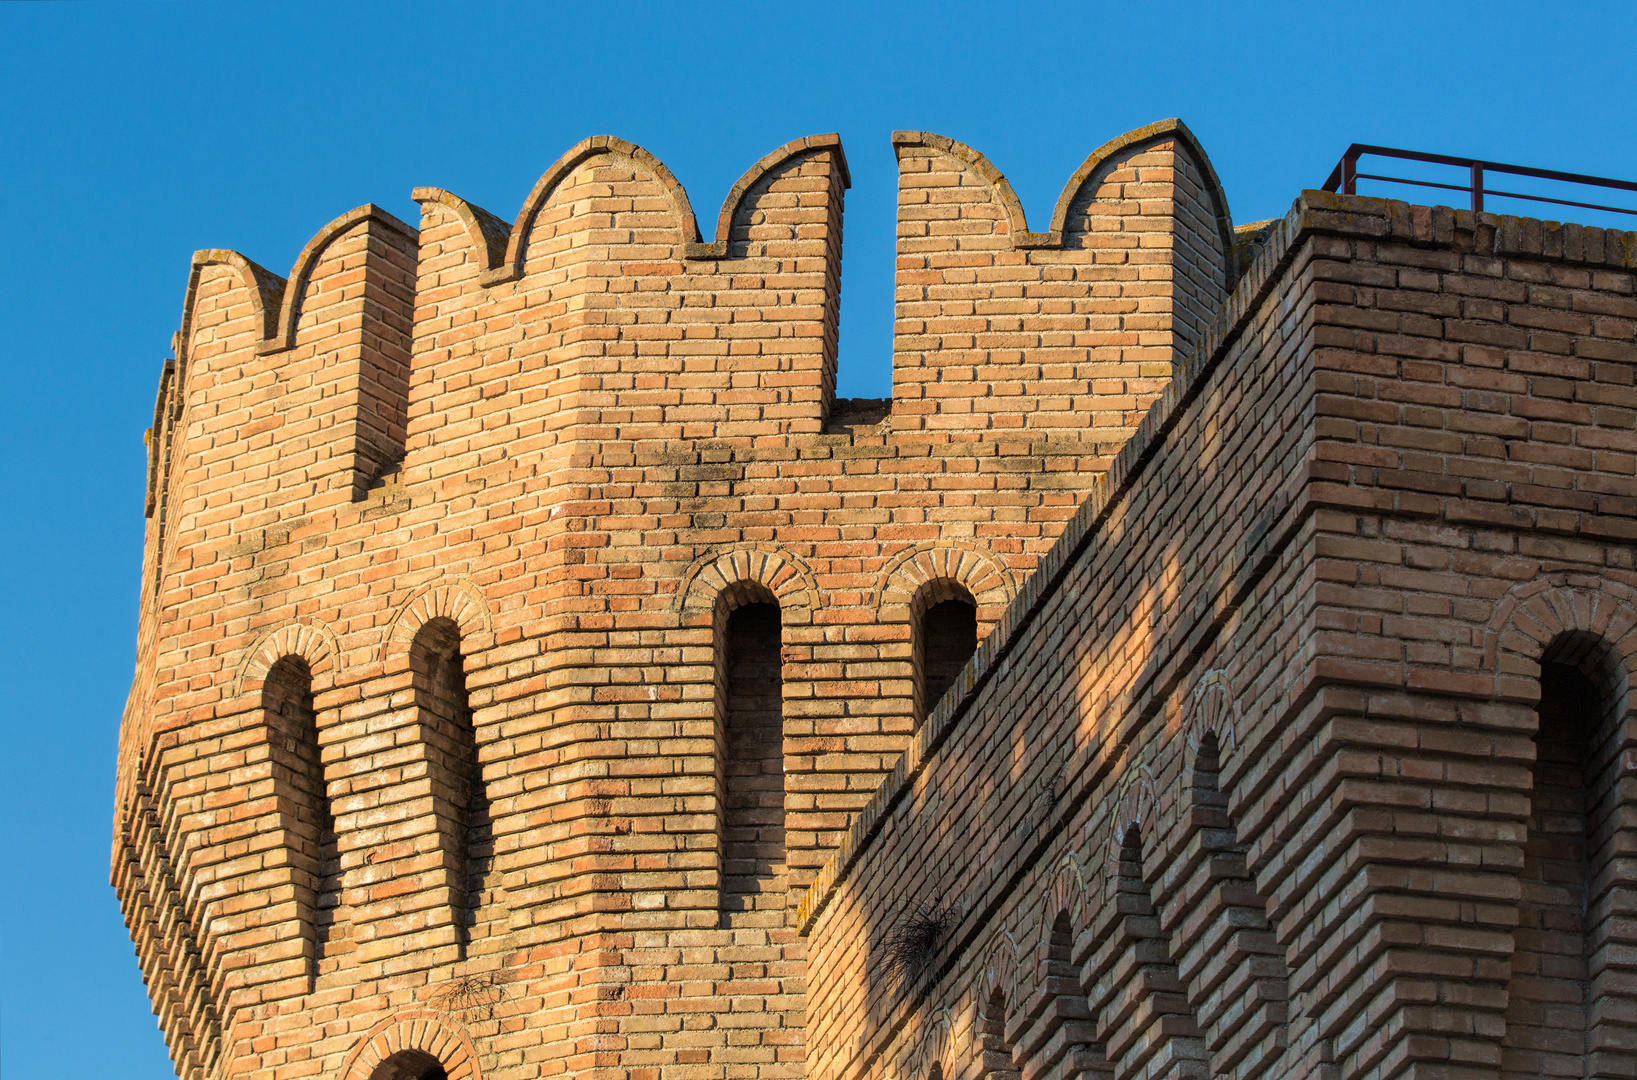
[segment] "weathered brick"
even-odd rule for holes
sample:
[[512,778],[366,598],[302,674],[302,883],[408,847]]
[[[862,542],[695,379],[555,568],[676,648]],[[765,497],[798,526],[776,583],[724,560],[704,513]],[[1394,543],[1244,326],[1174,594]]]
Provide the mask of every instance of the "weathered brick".
[[1166,1076],[1630,1075],[1637,1011],[1629,916],[1637,791],[1623,777],[1623,701],[1601,698],[1596,725],[1562,722],[1575,671],[1608,696],[1637,647],[1634,278],[1584,266],[1632,250],[1628,235],[1314,192],[1237,239],[1209,163],[1182,126],[1165,122],[1117,139],[1090,157],[1038,233],[995,167],[968,146],[901,131],[893,399],[834,400],[843,163],[834,137],[798,139],[747,172],[704,243],[676,180],[639,147],[600,137],[569,151],[510,224],[438,189],[420,189],[420,233],[367,206],[325,227],[285,282],[231,252],[200,252],[150,435],[149,519],[137,675],[122,732],[113,875],[179,1075],[369,1079],[392,1075],[712,1077]]

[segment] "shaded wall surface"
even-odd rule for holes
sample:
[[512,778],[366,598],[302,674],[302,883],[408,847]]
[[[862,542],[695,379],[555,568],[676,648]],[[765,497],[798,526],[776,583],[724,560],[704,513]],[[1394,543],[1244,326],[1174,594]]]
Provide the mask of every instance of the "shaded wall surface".
[[[1030,230],[1005,178],[975,149],[927,132],[894,133],[901,175],[892,400],[834,400],[845,157],[835,136],[800,138],[756,163],[728,196],[709,241],[664,164],[618,138],[587,139],[549,168],[511,222],[437,188],[417,188],[418,229],[366,205],[322,228],[284,278],[229,250],[197,252],[149,438],[149,517],[137,669],[121,735],[112,875],[179,1075],[194,1078],[880,1077],[1632,1075],[1637,1003],[1631,988],[1626,707],[1637,459],[1632,235],[1306,192],[1284,220],[1235,230],[1210,164],[1184,126],[1170,120],[1119,137],[1088,156],[1042,230]],[[939,702],[925,698],[929,655],[946,675],[955,634],[928,653],[918,619],[950,599],[972,602],[978,651]]]
[[903,205],[894,378],[910,379],[889,403],[834,401],[845,158],[834,135],[797,139],[746,172],[704,239],[686,195],[660,161],[618,138],[587,139],[549,168],[511,222],[437,188],[418,188],[419,228],[365,205],[324,226],[284,278],[229,250],[197,252],[149,438],[149,517],[137,673],[122,729],[113,876],[180,1075],[381,1078],[441,1067],[448,1076],[802,1076],[806,1068],[807,951],[794,906],[912,738],[918,712],[913,617],[942,598],[970,597],[980,637],[993,626],[1189,350],[1202,308],[1221,304],[1237,267],[1226,203],[1192,135],[1172,120],[1114,139],[1071,179],[1051,230],[1029,232],[1006,179],[973,149],[924,132],[897,133]]
[[1632,950],[1637,874],[1629,663],[1637,646],[1634,235],[1307,191],[1269,233],[1216,322],[1017,597],[803,899],[800,925],[809,936],[808,1075],[815,1077],[1484,1077],[1637,1075],[1637,989]]

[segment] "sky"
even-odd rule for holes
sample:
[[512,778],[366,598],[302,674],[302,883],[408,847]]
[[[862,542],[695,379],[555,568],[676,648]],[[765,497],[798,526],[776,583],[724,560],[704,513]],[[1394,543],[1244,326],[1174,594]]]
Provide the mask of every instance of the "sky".
[[282,275],[319,226],[367,201],[415,224],[414,186],[442,186],[510,220],[535,181],[569,147],[591,134],[617,134],[655,153],[683,184],[707,231],[734,180],[765,153],[806,133],[840,132],[849,161],[838,383],[841,396],[888,395],[895,180],[891,131],[925,129],[975,146],[1012,180],[1032,228],[1043,228],[1064,182],[1092,150],[1125,130],[1178,115],[1197,134],[1224,184],[1236,223],[1283,215],[1301,189],[1320,185],[1352,141],[1637,180],[1637,3],[1076,3],[645,4],[613,4],[234,4],[156,3],[0,4],[0,183],[14,209],[0,266],[0,812],[0,1072],[7,1080],[106,1075],[155,1080],[173,1075],[108,878],[116,733],[133,667],[142,538],[145,429],[196,248],[233,248]]

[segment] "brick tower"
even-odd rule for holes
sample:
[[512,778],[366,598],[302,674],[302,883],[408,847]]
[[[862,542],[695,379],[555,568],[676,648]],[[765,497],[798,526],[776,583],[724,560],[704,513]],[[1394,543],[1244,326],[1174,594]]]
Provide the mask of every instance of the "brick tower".
[[901,132],[892,399],[834,398],[844,159],[836,136],[809,136],[767,155],[734,185],[705,243],[684,190],[657,159],[618,138],[587,139],[548,169],[511,223],[438,188],[418,188],[419,230],[367,205],[323,227],[283,279],[230,250],[197,252],[149,436],[148,526],[137,672],[122,728],[112,873],[160,1022],[183,1080],[519,1080],[540,1077],[1088,1080],[1156,1076],[1512,1076],[1548,1069],[1627,1077],[1637,1039],[1626,887],[1624,656],[1635,649],[1632,236],[1307,192],[1284,220],[1235,230],[1211,165],[1184,126],[1167,120],[1110,141],[1071,177],[1045,231],[1031,232],[1006,179],[975,150],[931,133]]

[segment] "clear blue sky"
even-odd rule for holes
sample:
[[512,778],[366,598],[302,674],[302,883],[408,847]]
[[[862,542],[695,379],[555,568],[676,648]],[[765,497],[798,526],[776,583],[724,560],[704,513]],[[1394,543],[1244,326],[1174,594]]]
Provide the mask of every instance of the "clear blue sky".
[[1162,117],[1182,116],[1212,156],[1238,222],[1281,215],[1301,188],[1320,185],[1349,141],[1372,142],[1637,179],[1636,4],[1447,3],[1359,4],[890,4],[646,5],[622,4],[0,4],[0,183],[12,208],[0,270],[0,508],[0,771],[0,1072],[9,1080],[105,1075],[160,1080],[172,1074],[107,877],[116,731],[132,669],[142,533],[143,443],[161,363],[178,320],[192,250],[230,246],[281,274],[321,224],[369,200],[414,223],[413,186],[441,185],[509,219],[539,175],[568,147],[590,134],[616,134],[649,148],[681,179],[707,229],[733,181],[764,153],[801,134],[840,131],[850,160],[839,382],[844,396],[887,395],[894,187],[891,129],[924,128],[974,145],[1012,179],[1033,225],[1042,227],[1064,181],[1090,150],[1121,132]]

